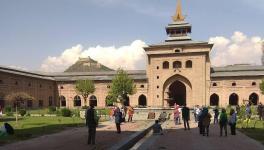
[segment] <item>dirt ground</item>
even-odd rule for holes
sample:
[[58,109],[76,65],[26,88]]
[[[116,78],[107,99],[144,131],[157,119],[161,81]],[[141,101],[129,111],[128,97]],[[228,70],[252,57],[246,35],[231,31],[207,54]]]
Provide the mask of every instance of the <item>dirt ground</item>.
[[173,150],[177,149],[192,150],[264,150],[264,146],[260,143],[254,140],[239,132],[238,131],[236,136],[232,135],[230,135],[230,131],[228,127],[228,135],[229,136],[225,137],[226,136],[220,137],[220,130],[218,125],[211,125],[210,128],[210,132],[208,138],[207,136],[203,136],[199,134],[199,129],[197,128],[197,124],[193,122],[191,123],[191,127],[192,127],[190,131],[188,130],[185,131],[183,128],[183,124],[175,126],[173,122],[174,121],[171,121],[167,123],[167,129],[165,129],[164,134],[165,135],[160,135],[147,146],[149,150],[159,150],[164,149]]
[[0,147],[0,150],[77,150],[102,149],[106,149],[110,147],[125,138],[140,130],[150,122],[139,121],[132,123],[126,123],[121,126],[122,133],[117,135],[115,124],[111,122],[105,122],[99,125],[97,129],[96,138],[96,145],[94,146],[87,145],[87,140],[88,130],[86,127],[78,128],[72,128],[55,134],[47,135],[32,139],[18,142],[7,145]]

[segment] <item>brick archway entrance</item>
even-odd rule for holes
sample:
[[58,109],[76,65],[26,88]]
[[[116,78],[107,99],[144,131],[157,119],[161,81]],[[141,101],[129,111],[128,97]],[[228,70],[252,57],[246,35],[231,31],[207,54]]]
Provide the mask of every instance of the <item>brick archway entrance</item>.
[[177,74],[173,76],[172,76],[165,81],[163,87],[163,106],[172,107],[175,103],[181,106],[185,104],[186,104],[187,106],[189,101],[189,105],[192,100],[192,86],[190,81],[185,77],[181,75]]
[[168,100],[169,106],[174,106],[175,102],[178,105],[182,106],[186,104],[186,86],[181,82],[177,80],[178,81],[173,82],[169,87],[169,102]]

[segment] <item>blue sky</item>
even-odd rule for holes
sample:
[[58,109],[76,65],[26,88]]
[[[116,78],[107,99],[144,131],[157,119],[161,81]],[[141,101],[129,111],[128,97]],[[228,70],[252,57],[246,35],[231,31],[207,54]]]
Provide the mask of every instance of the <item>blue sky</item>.
[[[25,67],[30,70],[38,70],[45,59],[49,56],[59,56],[66,49],[74,46],[80,44],[84,47],[91,47],[99,45],[104,46],[115,46],[117,47],[130,44],[136,40],[142,40],[148,44],[162,42],[166,37],[164,27],[171,22],[171,16],[174,14],[176,6],[176,0],[0,0],[0,65]],[[192,37],[196,40],[207,40],[211,37],[221,36],[226,37],[231,37],[235,31],[239,31],[250,37],[255,36],[264,37],[264,0],[259,0],[182,0],[183,8],[183,12],[187,17],[187,21],[193,25],[193,30]]]

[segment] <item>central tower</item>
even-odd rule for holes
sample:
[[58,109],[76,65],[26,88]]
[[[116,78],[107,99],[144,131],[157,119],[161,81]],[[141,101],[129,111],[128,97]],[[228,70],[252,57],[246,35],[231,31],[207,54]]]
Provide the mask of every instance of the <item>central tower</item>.
[[160,107],[168,107],[172,106],[176,103],[180,105],[188,104],[186,105],[191,106],[198,104],[202,104],[206,105],[208,102],[210,82],[210,64],[209,53],[213,45],[206,42],[192,40],[190,35],[192,30],[192,25],[185,21],[186,18],[183,15],[181,1],[178,0],[176,9],[176,13],[172,17],[172,23],[168,24],[166,27],[167,38],[162,43],[150,45],[148,47],[144,48],[146,52],[148,61],[147,64],[147,74],[149,85],[148,92],[149,102],[151,106]]

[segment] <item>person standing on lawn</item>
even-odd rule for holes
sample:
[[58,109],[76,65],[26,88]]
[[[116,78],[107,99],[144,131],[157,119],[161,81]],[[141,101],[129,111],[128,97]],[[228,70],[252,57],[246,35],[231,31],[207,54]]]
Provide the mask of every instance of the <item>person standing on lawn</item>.
[[187,126],[189,131],[190,129],[189,123],[190,117],[190,110],[187,106],[186,108],[186,104],[182,105],[184,106],[182,109],[182,118],[184,123],[184,127],[186,131],[187,130]]
[[93,146],[95,143],[96,128],[98,124],[98,119],[95,109],[94,111],[94,106],[92,105],[86,110],[86,114],[85,116],[86,120],[86,124],[88,127],[88,145],[92,144]]
[[227,125],[228,121],[227,117],[226,110],[223,108],[221,112],[219,121],[220,131],[220,136],[222,136],[222,133],[224,127],[225,135],[226,137],[227,135]]
[[230,118],[229,123],[231,131],[231,135],[236,135],[236,126],[237,116],[234,109],[231,109],[230,112]]

